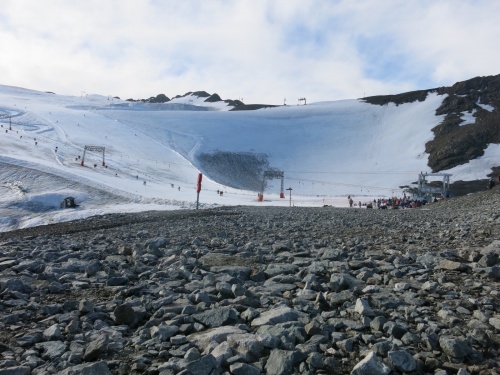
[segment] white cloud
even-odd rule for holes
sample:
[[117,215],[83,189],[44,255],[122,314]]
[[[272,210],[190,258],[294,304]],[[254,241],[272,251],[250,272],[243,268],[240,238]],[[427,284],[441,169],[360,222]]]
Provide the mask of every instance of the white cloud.
[[306,96],[309,101],[329,100],[399,92],[449,84],[478,75],[498,74],[497,67],[500,54],[495,48],[500,35],[500,28],[495,18],[500,12],[500,2],[484,0],[387,1],[269,0],[146,1],[118,0],[76,2],[68,0],[5,0],[0,11],[0,44],[5,52],[0,61],[0,83],[76,95],[82,91],[138,98],[164,93],[170,96],[196,90],[205,90],[218,93],[224,98],[243,98],[245,102],[264,102],[280,104],[285,96],[293,104],[299,96]]

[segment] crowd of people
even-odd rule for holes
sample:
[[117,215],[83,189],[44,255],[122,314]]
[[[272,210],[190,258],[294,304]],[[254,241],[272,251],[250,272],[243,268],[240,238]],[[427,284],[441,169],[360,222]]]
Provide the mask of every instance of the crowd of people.
[[[403,197],[397,197],[373,199],[373,202],[362,203],[360,200],[356,205],[350,194],[348,198],[349,207],[356,207],[356,206],[360,208],[365,207],[369,209],[377,208],[380,209],[389,209],[387,208],[396,209],[401,208],[405,209],[410,208],[417,208],[425,205],[430,202],[425,198],[412,198],[408,196],[404,193]],[[500,185],[500,174],[497,178],[491,177],[488,183],[488,188],[493,189],[497,184]],[[440,196],[439,198],[435,196],[432,198],[432,202],[436,202],[450,198],[450,193],[446,192],[444,196]]]
[[[417,208],[422,206],[428,203],[427,199],[417,198],[412,198],[404,194],[403,197],[396,197],[373,199],[373,202],[363,203],[360,200],[356,206],[353,199],[349,194],[348,198],[349,206],[352,207],[358,206],[360,208],[365,207],[369,209],[377,208],[380,209],[400,209]],[[433,197],[433,202],[446,199],[443,196],[439,198]]]
[[[405,209],[410,208],[418,208],[428,203],[425,199],[413,199],[405,195],[401,198],[395,197],[384,199],[373,200],[373,204],[371,208],[375,207],[375,206],[379,209],[385,209],[389,208],[396,209],[401,208]],[[440,200],[444,200],[445,198],[441,196]],[[435,197],[434,200],[436,202],[439,200]]]

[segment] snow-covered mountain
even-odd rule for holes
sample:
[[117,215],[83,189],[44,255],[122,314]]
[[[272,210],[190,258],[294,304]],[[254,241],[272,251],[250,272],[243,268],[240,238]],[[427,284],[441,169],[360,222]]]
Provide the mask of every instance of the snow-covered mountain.
[[[7,230],[106,213],[158,209],[194,208],[196,200],[196,182],[199,171],[203,173],[202,190],[199,197],[201,208],[219,205],[346,205],[348,193],[361,201],[402,194],[401,186],[412,185],[420,172],[445,171],[452,174],[452,181],[485,180],[500,163],[499,122],[495,122],[499,106],[497,85],[500,75],[476,83],[392,96],[285,106],[255,110],[229,111],[244,103],[218,100],[218,96],[209,100],[198,92],[176,97],[164,103],[123,100],[106,96],[86,95],[72,97],[0,85],[0,230]],[[261,187],[263,173],[268,170],[284,171],[284,188],[291,188],[284,199],[279,197],[282,182],[278,179],[267,181],[263,202],[257,202],[257,194]],[[59,208],[59,203],[67,196],[75,197],[80,206],[71,210]],[[455,139],[474,139],[464,150]],[[84,152],[85,146],[98,146],[106,151],[88,150]],[[453,157],[456,152],[469,158]]]

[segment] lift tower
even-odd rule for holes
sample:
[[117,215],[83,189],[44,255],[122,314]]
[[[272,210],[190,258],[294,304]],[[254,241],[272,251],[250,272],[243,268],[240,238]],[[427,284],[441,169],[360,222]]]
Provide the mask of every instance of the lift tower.
[[283,171],[275,170],[269,170],[264,172],[263,178],[261,186],[261,190],[259,193],[258,198],[258,202],[263,201],[263,195],[267,180],[277,179],[281,179],[280,199],[281,198],[285,198],[284,191],[284,173]]

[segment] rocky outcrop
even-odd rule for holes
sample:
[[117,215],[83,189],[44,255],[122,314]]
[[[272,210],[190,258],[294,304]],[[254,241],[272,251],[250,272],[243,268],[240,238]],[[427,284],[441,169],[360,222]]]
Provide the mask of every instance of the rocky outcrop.
[[[416,91],[395,95],[367,97],[363,99],[370,104],[383,105],[391,102],[397,105],[417,101],[423,101],[429,93],[434,92],[445,96],[440,107],[436,109],[436,115],[444,115],[444,120],[433,129],[434,139],[426,143],[426,151],[429,155],[428,165],[435,172],[446,170],[465,163],[484,154],[484,150],[491,144],[500,144],[500,75],[494,76],[478,77],[462,82],[457,83],[450,87],[444,87],[433,89]],[[478,191],[477,187],[472,182],[465,190],[462,182],[461,190],[465,192]],[[466,113],[474,118],[474,123],[468,123],[463,119]],[[480,190],[486,189],[486,179],[480,183]]]
[[[171,99],[183,98],[191,95],[197,97],[206,98],[204,101],[208,103],[223,102],[232,107],[231,111],[250,110],[255,110],[265,108],[269,108],[276,107],[275,105],[261,104],[246,104],[239,100],[235,100],[229,99],[224,100],[216,93],[210,94],[205,91],[196,91],[194,92],[188,92],[183,95],[176,95]],[[160,94],[155,97],[151,97],[147,99],[141,99],[137,100],[131,99],[127,99],[127,101],[135,102],[136,101],[146,103],[165,103],[171,100],[165,94]]]
[[170,99],[164,94],[159,94],[155,97],[151,97],[147,99],[142,99],[136,100],[131,98],[127,99],[127,101],[132,102],[154,103],[165,103],[170,101]]
[[[451,87],[438,89],[439,94],[448,94],[442,104],[436,111],[436,115],[445,115],[444,119],[434,130],[435,138],[426,144],[426,152],[430,154],[429,165],[435,171],[451,168],[483,155],[486,148],[490,143],[500,143],[500,84],[500,75],[485,77],[477,77],[467,81],[457,83]],[[463,113],[472,114],[475,119],[475,123],[466,125],[461,118]]]
[[211,95],[206,99],[205,98],[205,102],[217,102],[222,101],[222,100],[218,94],[215,93]]

